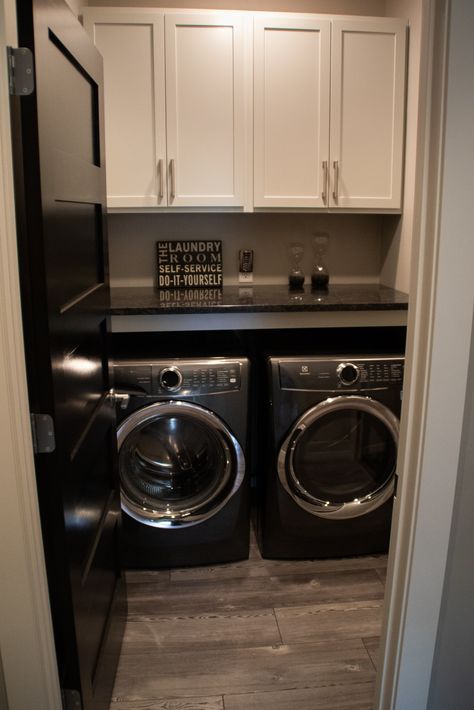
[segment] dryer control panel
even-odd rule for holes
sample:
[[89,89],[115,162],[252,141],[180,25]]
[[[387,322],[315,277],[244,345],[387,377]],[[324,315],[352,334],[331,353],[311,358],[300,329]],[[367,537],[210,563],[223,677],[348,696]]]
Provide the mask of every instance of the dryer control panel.
[[347,356],[333,359],[312,358],[302,359],[284,358],[278,361],[281,389],[288,390],[303,390],[320,392],[357,391],[363,391],[403,385],[404,357],[389,357],[363,358]]
[[220,360],[216,359],[202,360],[187,360],[183,360],[144,362],[134,361],[119,362],[114,365],[115,387],[117,391],[139,396],[160,396],[173,395],[186,396],[238,391],[241,387],[241,363],[237,360]]

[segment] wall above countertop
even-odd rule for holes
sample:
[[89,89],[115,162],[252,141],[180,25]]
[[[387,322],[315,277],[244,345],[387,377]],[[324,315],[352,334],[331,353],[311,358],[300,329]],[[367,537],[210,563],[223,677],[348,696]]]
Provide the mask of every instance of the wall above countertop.
[[[267,11],[277,12],[282,11],[313,13],[325,13],[355,15],[382,16],[386,15],[384,0],[239,0],[207,0],[201,4],[204,9]],[[150,8],[196,8],[196,0],[140,0],[139,6]],[[82,5],[93,7],[130,7],[130,0],[89,0],[89,2],[83,2]],[[71,0],[71,4],[77,1]]]
[[313,255],[311,245],[314,232],[323,231],[329,234],[330,240],[327,261],[331,283],[379,283],[381,261],[381,234],[383,217],[378,215],[270,214],[113,214],[109,215],[109,245],[111,286],[116,287],[156,286],[156,241],[167,239],[222,239],[223,255],[224,285],[238,285],[238,255],[240,249],[254,249],[254,284],[286,284],[289,267],[287,248],[291,242],[302,242],[306,248],[302,266],[306,276],[306,283],[310,282]]

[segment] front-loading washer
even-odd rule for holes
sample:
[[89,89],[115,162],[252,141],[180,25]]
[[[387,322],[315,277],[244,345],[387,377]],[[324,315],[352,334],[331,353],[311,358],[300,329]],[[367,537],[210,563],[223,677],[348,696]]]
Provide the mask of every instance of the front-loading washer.
[[114,363],[114,378],[118,417],[117,436],[122,515],[121,551],[123,567],[150,568],[211,564],[247,558],[249,549],[249,487],[246,467],[249,364],[247,358],[210,358],[206,359],[140,360],[122,360]]
[[269,420],[269,448],[261,495],[258,525],[258,533],[262,556],[272,558],[312,558],[335,557],[384,552],[388,549],[393,501],[396,484],[396,467],[404,365],[403,357],[378,356],[372,357],[338,356],[334,357],[269,357],[268,362],[271,408]]

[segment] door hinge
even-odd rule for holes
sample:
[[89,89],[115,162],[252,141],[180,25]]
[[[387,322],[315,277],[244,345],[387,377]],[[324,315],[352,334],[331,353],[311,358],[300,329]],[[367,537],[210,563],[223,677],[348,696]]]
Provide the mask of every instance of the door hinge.
[[34,76],[33,55],[30,49],[24,47],[16,48],[7,46],[8,71],[9,79],[9,91],[11,95],[20,96],[26,96],[32,94],[35,88],[34,81]]
[[80,693],[76,690],[66,689],[61,689],[62,700],[62,704],[63,710],[82,710],[82,702]]
[[55,449],[55,435],[54,422],[51,416],[47,414],[42,414],[30,413],[33,443],[34,453],[52,453]]

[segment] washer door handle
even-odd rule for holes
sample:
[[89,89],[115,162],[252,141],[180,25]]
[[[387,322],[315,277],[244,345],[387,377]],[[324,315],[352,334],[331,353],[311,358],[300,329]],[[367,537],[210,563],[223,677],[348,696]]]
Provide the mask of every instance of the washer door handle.
[[111,388],[108,393],[112,406],[118,406],[122,409],[127,409],[130,399],[131,394],[141,394],[143,393],[126,392],[122,391],[118,391],[113,388]]

